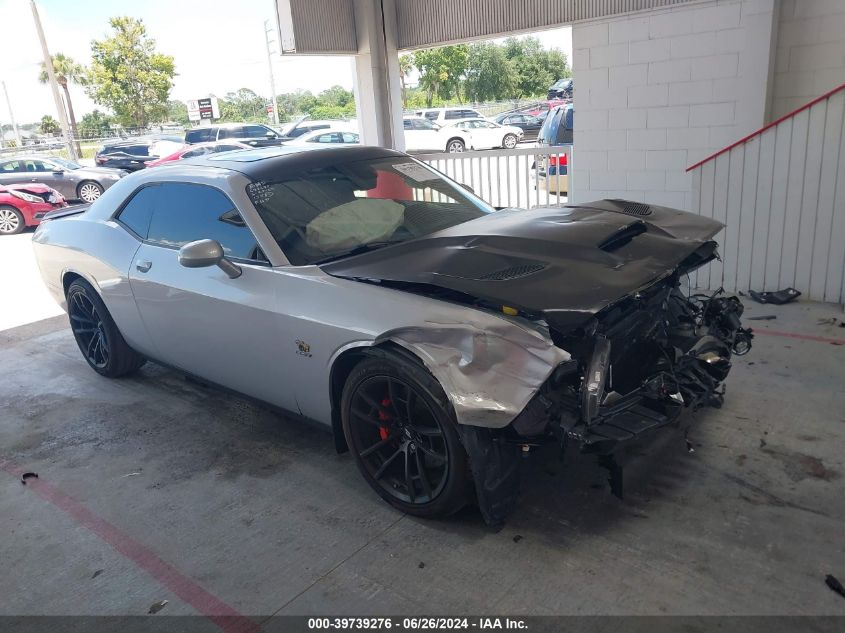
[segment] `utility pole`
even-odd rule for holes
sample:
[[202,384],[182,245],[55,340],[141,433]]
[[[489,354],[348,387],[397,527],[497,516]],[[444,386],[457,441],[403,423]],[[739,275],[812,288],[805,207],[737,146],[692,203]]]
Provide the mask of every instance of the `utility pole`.
[[67,116],[59,91],[57,82],[46,40],[41,23],[37,8],[34,0],[30,0],[32,12],[44,59],[44,63],[54,100],[55,106],[57,110],[62,131],[66,141],[69,155],[72,161],[79,160],[74,145],[70,128],[68,123]]
[[[17,147],[19,150],[22,146],[22,143],[20,133],[14,117],[7,88],[5,82],[6,81],[1,81],[2,85],[5,95],[6,103],[12,127],[14,131]],[[2,132],[0,127],[0,136],[2,136]]]
[[269,33],[273,30],[267,27],[269,20],[265,20],[264,25],[265,39],[267,51],[271,92],[272,93],[273,117],[274,125],[278,126],[279,124],[278,108],[277,99],[272,62]]

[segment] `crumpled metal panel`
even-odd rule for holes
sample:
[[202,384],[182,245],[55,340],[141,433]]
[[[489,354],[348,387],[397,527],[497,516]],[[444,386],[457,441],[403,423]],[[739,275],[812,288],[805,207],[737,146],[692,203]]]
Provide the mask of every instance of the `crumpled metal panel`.
[[453,406],[459,423],[490,428],[501,428],[508,425],[523,409],[556,367],[571,358],[567,352],[555,346],[547,335],[538,330],[531,330],[503,321],[501,326],[490,327],[489,321],[483,324],[470,318],[459,322],[428,322],[425,327],[412,327],[397,329],[385,333],[373,343],[392,341],[418,356],[443,387]]

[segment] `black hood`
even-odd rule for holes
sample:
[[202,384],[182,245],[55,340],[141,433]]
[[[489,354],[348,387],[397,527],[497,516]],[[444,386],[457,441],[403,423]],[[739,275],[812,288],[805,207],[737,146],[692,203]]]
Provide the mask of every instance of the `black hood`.
[[496,305],[510,306],[533,314],[542,313],[549,323],[562,328],[576,326],[609,305],[677,271],[683,273],[714,258],[716,245],[711,239],[724,226],[718,221],[679,210],[616,200],[605,200],[577,205],[529,210],[503,210],[417,239],[322,265],[322,269],[333,276],[362,280],[436,287],[456,291]]

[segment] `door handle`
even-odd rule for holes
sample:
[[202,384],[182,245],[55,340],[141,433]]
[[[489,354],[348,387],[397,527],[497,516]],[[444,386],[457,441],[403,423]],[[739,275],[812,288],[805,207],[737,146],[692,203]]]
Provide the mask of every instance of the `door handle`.
[[152,263],[151,261],[143,260],[137,260],[136,263],[136,268],[139,272],[146,273],[151,269]]

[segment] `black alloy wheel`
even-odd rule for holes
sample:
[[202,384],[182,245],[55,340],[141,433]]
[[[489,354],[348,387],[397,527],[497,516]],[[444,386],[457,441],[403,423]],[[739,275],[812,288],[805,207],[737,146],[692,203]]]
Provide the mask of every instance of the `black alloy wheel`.
[[367,481],[383,498],[403,511],[420,516],[432,517],[451,514],[467,502],[468,472],[465,452],[458,439],[448,402],[439,385],[423,368],[402,358],[388,356],[383,359],[375,358],[363,362],[353,371],[344,390],[342,410],[345,436],[359,468]]
[[103,369],[107,366],[110,357],[109,342],[102,318],[92,300],[83,292],[76,292],[68,295],[68,311],[72,331],[81,351],[88,362],[94,369]]
[[72,333],[83,356],[90,367],[103,376],[114,378],[134,372],[145,363],[145,358],[137,353],[127,344],[99,295],[87,281],[80,278],[70,282],[66,295],[67,309]]

